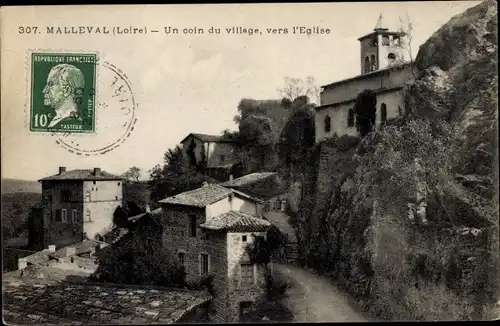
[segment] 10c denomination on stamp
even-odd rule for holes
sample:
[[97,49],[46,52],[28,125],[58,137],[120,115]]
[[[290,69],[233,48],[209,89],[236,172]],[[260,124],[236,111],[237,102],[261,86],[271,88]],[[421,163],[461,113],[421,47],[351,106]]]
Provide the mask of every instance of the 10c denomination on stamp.
[[30,132],[48,132],[95,133],[95,101],[96,69],[97,55],[81,53],[32,53],[31,57]]

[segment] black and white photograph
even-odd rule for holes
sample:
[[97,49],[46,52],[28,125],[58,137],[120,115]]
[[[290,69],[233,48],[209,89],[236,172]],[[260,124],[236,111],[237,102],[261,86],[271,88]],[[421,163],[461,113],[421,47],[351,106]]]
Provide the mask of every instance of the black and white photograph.
[[498,26],[497,1],[437,1],[197,4],[68,5],[1,6],[0,10],[2,317],[5,325],[125,325],[173,324],[487,321],[500,319],[499,183],[498,140]]

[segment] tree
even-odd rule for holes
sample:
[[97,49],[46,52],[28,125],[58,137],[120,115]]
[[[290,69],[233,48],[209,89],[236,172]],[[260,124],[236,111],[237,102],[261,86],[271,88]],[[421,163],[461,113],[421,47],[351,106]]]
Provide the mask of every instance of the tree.
[[160,246],[149,246],[146,248],[140,245],[133,245],[130,244],[119,247],[111,247],[98,255],[98,269],[89,277],[92,281],[116,283],[121,284],[149,285],[164,286],[184,286],[186,273],[183,266],[177,260],[172,253],[167,250],[163,250]]
[[153,188],[151,195],[151,199],[155,200],[180,193],[186,191],[194,189],[199,187],[203,181],[214,181],[205,176],[198,171],[199,166],[192,166],[189,161],[189,160],[184,154],[181,147],[179,145],[172,149],[168,149],[164,155],[164,162],[163,166],[157,165],[150,170],[150,181],[149,181]]
[[372,90],[366,89],[359,93],[356,99],[354,107],[354,111],[356,115],[356,127],[362,138],[372,131],[375,125],[376,115],[376,107],[377,101],[376,94]]
[[311,107],[304,107],[301,109],[294,112],[287,122],[281,134],[279,146],[280,157],[284,160],[287,165],[289,164],[303,162],[305,161],[305,157],[314,144],[315,142],[315,125],[314,112]]
[[319,87],[315,83],[315,79],[313,76],[309,76],[304,79],[299,78],[295,78],[285,77],[285,84],[283,88],[278,88],[278,93],[284,98],[292,101],[299,97],[304,96],[311,98],[317,102],[319,102]]
[[407,51],[409,56],[410,60],[411,67],[410,68],[412,73],[415,79],[417,77],[414,68],[414,61],[412,47],[413,29],[413,25],[410,17],[407,12],[405,18],[399,17],[399,20],[401,25],[398,31],[400,35],[400,46]]
[[135,166],[134,166],[130,168],[121,176],[124,178],[124,179],[130,182],[138,182],[140,177],[141,169]]

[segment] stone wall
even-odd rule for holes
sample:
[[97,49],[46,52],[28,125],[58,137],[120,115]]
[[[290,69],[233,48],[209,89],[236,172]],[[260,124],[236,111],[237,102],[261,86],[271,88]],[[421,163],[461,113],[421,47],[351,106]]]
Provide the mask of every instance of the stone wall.
[[[316,110],[315,118],[316,134],[316,142],[320,142],[326,138],[330,138],[334,134],[356,136],[357,134],[357,130],[355,125],[348,127],[348,115],[349,109],[354,109],[355,99],[351,101],[339,104],[331,107],[327,107]],[[395,90],[377,93],[377,102],[376,123],[377,127],[381,122],[381,108],[384,103],[386,107],[387,119],[394,118],[404,114],[404,95],[402,89],[395,89]],[[330,131],[326,133],[325,126],[325,121],[326,116],[330,117],[331,124]]]
[[[251,263],[246,249],[253,241],[253,235],[258,236],[262,236],[266,233],[258,232],[252,233],[227,233],[228,259],[228,274],[229,282],[227,307],[229,318],[229,322],[239,322],[239,307],[241,302],[257,302],[262,299],[265,294],[266,276],[266,271],[267,267],[262,264],[254,264],[254,282],[250,285],[241,284],[241,270],[240,264],[245,263]],[[243,241],[243,237],[246,237],[246,241]]]
[[[63,247],[83,240],[83,225],[82,221],[83,205],[83,190],[81,181],[53,182],[44,181],[42,185],[43,211],[43,224],[44,240],[40,247],[45,248],[49,245],[54,245],[58,248]],[[60,221],[56,221],[56,211],[60,209],[66,209],[67,214],[67,218],[66,222]],[[67,201],[63,201],[61,195],[64,190],[71,192],[71,198]],[[77,221],[73,223],[72,216],[73,209],[77,211],[78,217]]]

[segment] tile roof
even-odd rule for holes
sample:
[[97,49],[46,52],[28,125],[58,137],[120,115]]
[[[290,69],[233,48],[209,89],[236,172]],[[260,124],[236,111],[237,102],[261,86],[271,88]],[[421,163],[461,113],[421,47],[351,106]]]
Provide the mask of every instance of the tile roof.
[[14,281],[3,281],[3,317],[6,322],[12,324],[59,324],[76,325],[99,324],[170,324],[177,321],[193,308],[208,301],[212,298],[207,293],[176,289],[128,285],[127,286],[101,283],[35,282]]
[[164,204],[170,204],[190,206],[201,207],[205,207],[224,198],[228,196],[232,193],[232,189],[225,188],[218,185],[212,184],[208,184],[199,188],[178,194],[174,196],[168,197],[157,202]]
[[271,227],[271,223],[267,221],[242,212],[232,210],[230,211],[216,216],[209,219],[204,223],[199,226],[207,229],[216,230],[223,230],[231,232],[260,232],[267,231]]
[[276,175],[276,172],[261,172],[259,173],[253,173],[228,181],[225,182],[221,184],[222,186],[235,187],[240,187],[257,181],[265,179],[271,176]]
[[149,216],[155,221],[161,225],[162,223],[162,217],[163,213],[162,208],[157,208],[157,209],[150,211],[152,212],[147,212],[136,215],[128,218],[129,221],[134,222],[138,221],[140,219],[145,216]]
[[90,169],[75,169],[77,170],[72,170],[64,172],[60,174],[56,174],[51,176],[40,179],[37,181],[65,180],[122,180],[122,177],[110,174],[102,170],[98,176],[94,175],[94,170]]
[[102,246],[104,246],[108,245],[108,244],[93,240],[85,239],[84,240],[78,243],[68,246],[62,248],[53,253],[49,253],[48,256],[58,258],[66,257],[69,254],[67,254],[69,246],[70,247],[74,247],[75,249],[75,255],[79,255],[85,253],[94,252]]
[[237,142],[237,140],[232,138],[228,138],[227,136],[219,135],[214,135],[195,133],[190,133],[189,135],[184,138],[181,142],[181,143],[185,141],[189,136],[192,136],[202,141],[203,142],[228,142],[230,143]]
[[40,251],[36,252],[31,255],[21,258],[24,260],[28,263],[36,265],[40,264],[44,264],[48,262],[50,259],[49,255],[54,254],[53,252],[47,249],[45,249]]
[[260,173],[254,173],[222,183],[221,185],[225,187],[236,189],[250,196],[260,200],[267,200],[273,197],[287,193],[287,186],[279,179],[279,175],[275,172],[264,172]]

